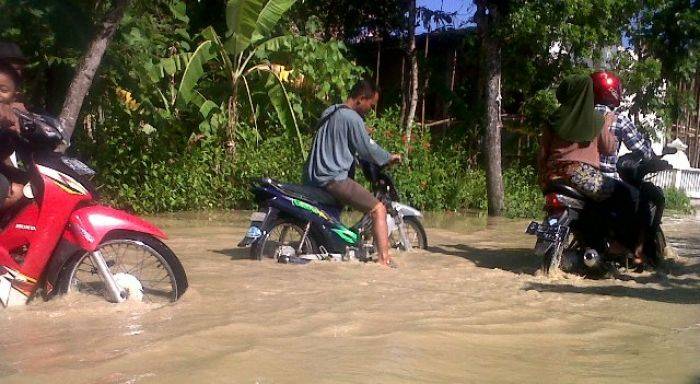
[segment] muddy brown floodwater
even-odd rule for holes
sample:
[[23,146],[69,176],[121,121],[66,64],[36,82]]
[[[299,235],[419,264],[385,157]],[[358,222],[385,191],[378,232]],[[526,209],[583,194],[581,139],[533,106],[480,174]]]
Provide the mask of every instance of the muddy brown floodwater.
[[540,262],[531,255],[533,239],[523,234],[526,222],[442,215],[427,218],[430,250],[398,255],[399,269],[394,270],[366,264],[324,263],[301,266],[247,260],[247,251],[234,247],[247,227],[248,212],[224,214],[179,214],[154,218],[170,235],[168,243],[182,260],[191,286],[180,302],[160,308],[137,303],[115,305],[78,294],[0,312],[0,383],[11,383],[523,383],[697,383],[700,379],[700,223],[694,219],[668,219],[665,228],[679,254],[666,276],[632,274],[596,281],[573,278],[548,279],[534,274]]

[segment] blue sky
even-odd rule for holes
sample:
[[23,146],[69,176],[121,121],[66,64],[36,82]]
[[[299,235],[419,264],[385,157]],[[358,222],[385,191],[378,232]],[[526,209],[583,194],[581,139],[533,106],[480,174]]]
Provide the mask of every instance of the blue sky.
[[[455,26],[459,28],[461,24],[469,22],[476,8],[472,0],[417,0],[417,6],[425,7],[434,10],[441,10],[449,13],[456,12],[457,14],[455,18]],[[421,25],[416,32],[422,33],[424,30]]]

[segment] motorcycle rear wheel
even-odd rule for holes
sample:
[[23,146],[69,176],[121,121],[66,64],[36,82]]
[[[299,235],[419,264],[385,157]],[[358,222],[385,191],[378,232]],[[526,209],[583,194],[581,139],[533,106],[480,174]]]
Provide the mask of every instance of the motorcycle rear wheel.
[[[304,234],[304,228],[297,222],[287,219],[278,219],[270,231],[252,245],[250,253],[252,259],[261,261],[266,258],[275,258],[278,254],[278,250],[283,246],[289,246],[297,250]],[[315,242],[310,232],[306,237],[301,249],[303,254],[313,254],[316,248]]]
[[[141,233],[125,231],[117,231],[110,234],[103,240],[98,248],[113,275],[122,277],[131,276],[124,281],[133,281],[134,277],[138,282],[137,286],[141,292],[134,296],[130,291],[130,296],[134,297],[138,296],[141,301],[148,303],[165,303],[177,301],[187,289],[188,283],[185,271],[179,260],[171,250],[159,240],[150,235]],[[65,294],[75,292],[105,297],[105,285],[96,268],[92,263],[89,253],[82,253],[75,256],[67,262],[62,271],[58,281],[59,292]]]

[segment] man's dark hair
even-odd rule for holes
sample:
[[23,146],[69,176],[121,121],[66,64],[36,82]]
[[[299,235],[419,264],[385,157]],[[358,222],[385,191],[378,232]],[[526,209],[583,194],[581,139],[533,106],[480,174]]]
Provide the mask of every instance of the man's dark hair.
[[355,99],[362,97],[365,98],[372,98],[375,94],[379,92],[379,88],[369,81],[365,80],[361,80],[355,84],[350,91],[349,96],[350,98]]
[[8,63],[1,60],[0,61],[0,73],[4,73],[8,75],[12,80],[17,88],[21,87],[22,80],[21,75],[17,72],[13,66]]
[[17,63],[26,64],[27,60],[20,48],[17,44],[10,42],[4,42],[0,41],[0,61],[3,61],[11,63]]

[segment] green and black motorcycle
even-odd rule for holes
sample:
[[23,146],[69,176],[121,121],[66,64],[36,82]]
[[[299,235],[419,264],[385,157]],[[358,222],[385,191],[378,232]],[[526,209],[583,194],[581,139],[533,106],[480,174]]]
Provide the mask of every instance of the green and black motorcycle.
[[[322,189],[309,186],[281,183],[269,178],[262,178],[253,184],[253,192],[261,210],[252,214],[250,227],[239,246],[251,246],[251,258],[261,260],[267,258],[271,258],[283,263],[305,263],[315,260],[344,261],[371,261],[375,250],[372,235],[372,219],[367,213],[354,226],[345,226],[339,218],[343,207],[329,194]],[[371,183],[374,194],[387,208],[387,220],[391,247],[407,251],[414,248],[425,249],[427,245],[427,237],[421,221],[422,213],[416,209],[398,202],[399,196],[392,179],[386,170],[365,162],[360,162],[364,175]]]

